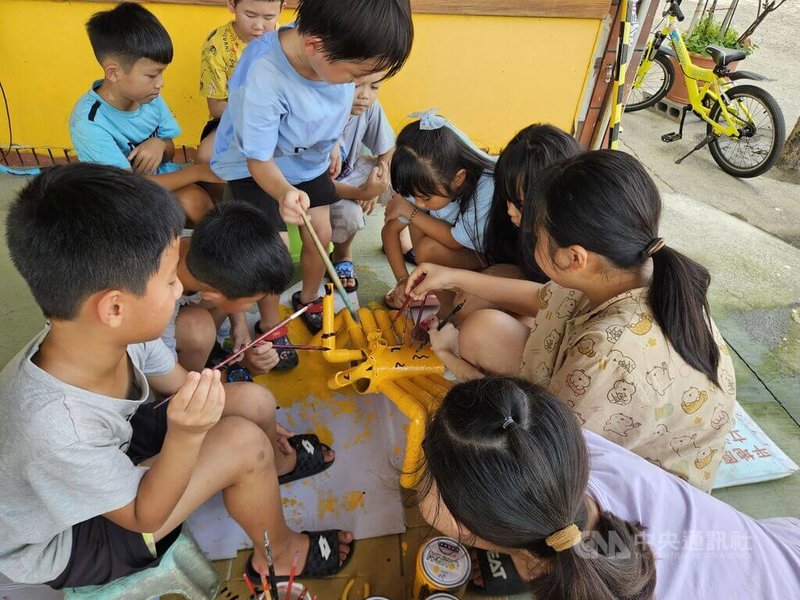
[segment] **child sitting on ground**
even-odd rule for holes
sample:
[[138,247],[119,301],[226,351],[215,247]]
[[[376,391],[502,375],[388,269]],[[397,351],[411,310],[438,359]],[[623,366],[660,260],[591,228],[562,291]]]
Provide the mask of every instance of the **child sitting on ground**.
[[245,47],[250,41],[276,29],[280,15],[285,4],[284,0],[226,0],[227,7],[235,15],[233,20],[211,32],[204,43],[201,52],[200,93],[207,101],[210,119],[203,128],[197,152],[197,162],[210,163],[215,133],[228,101],[228,83]]
[[[187,372],[177,364],[158,337],[166,326],[183,287],[177,278],[178,240],[185,219],[174,197],[158,185],[117,168],[82,163],[48,168],[21,191],[9,210],[7,236],[10,254],[49,323],[0,373],[0,476],[5,483],[0,494],[0,570],[16,582],[45,583],[55,588],[102,584],[155,564],[177,534],[183,520],[210,497],[222,490],[227,510],[254,542],[253,568],[262,573],[268,572],[262,539],[264,529],[270,532],[277,574],[287,575],[299,551],[300,567],[311,577],[336,573],[349,556],[352,534],[338,531],[293,533],[283,518],[278,476],[311,474],[276,425],[274,400],[266,389],[254,383],[221,384],[219,371]],[[151,392],[174,398],[155,409]],[[322,555],[321,545],[335,550]]]
[[163,72],[174,56],[170,36],[154,15],[138,4],[123,2],[112,10],[95,13],[86,25],[94,53],[104,72],[104,78],[95,82],[89,91],[78,100],[70,116],[69,125],[72,142],[80,160],[129,169],[154,181],[175,194],[191,224],[196,224],[211,207],[210,197],[196,182],[220,182],[207,166],[199,164],[183,169],[172,161],[175,151],[173,140],[182,132],[160,92],[164,84]]
[[[275,229],[261,212],[247,204],[233,201],[223,203],[212,209],[189,236],[180,238],[178,276],[184,291],[176,306],[173,318],[161,338],[176,355],[178,362],[188,370],[201,370],[208,362],[212,350],[216,348],[213,362],[218,362],[225,354],[216,343],[218,329],[226,318],[230,318],[232,347],[237,350],[252,341],[244,313],[267,294],[276,294],[288,286],[293,270],[288,250]],[[264,373],[278,366],[281,350],[272,350],[272,343],[285,343],[287,332],[285,327],[279,330],[265,343],[247,350],[239,362],[253,375]]]
[[[459,268],[476,270],[485,266],[482,256],[485,248],[485,227],[492,204],[494,159],[480,150],[448,121],[431,110],[419,115],[420,119],[405,126],[398,136],[391,166],[391,182],[396,193],[385,210],[385,224],[382,232],[383,248],[398,284],[384,298],[389,308],[399,308],[405,298],[405,291],[408,274],[400,245],[399,234],[404,227],[409,227],[417,261]],[[436,288],[440,314],[447,314],[452,306],[453,293]]]
[[494,597],[527,593],[540,600],[664,600],[796,597],[800,584],[800,520],[793,518],[753,519],[590,431],[582,430],[566,404],[540,388],[518,379],[494,377],[453,386],[429,425],[423,443],[425,476],[417,494],[422,515],[436,530],[476,546],[477,570],[472,587]]
[[[355,0],[345,3],[322,0],[299,0],[294,27],[285,27],[256,39],[247,46],[229,84],[229,102],[217,131],[211,165],[216,174],[228,181],[234,197],[252,204],[262,211],[279,231],[286,232],[286,223],[301,225],[306,212],[324,248],[330,242],[331,232],[329,206],[340,199],[328,171],[332,153],[344,128],[353,103],[354,83],[376,72],[391,76],[402,67],[410,52],[413,34],[409,0]],[[325,267],[307,228],[300,227],[303,244],[301,256],[303,288],[292,296],[294,309],[313,303],[318,297]],[[258,302],[261,315],[260,329],[265,330],[279,321],[278,298],[277,294]],[[317,304],[303,314],[303,320],[313,334],[322,328],[321,306]]]
[[447,367],[460,379],[482,377],[484,373],[516,375],[543,386],[572,407],[585,427],[652,461],[704,491],[711,491],[734,413],[736,394],[733,363],[726,345],[710,316],[706,294],[710,279],[708,270],[671,248],[658,234],[662,198],[644,167],[633,156],[617,151],[594,151],[573,157],[547,168],[524,207],[524,227],[535,236],[535,260],[551,281],[545,285],[421,264],[407,283],[410,291],[424,271],[428,277],[410,293],[416,298],[431,289],[461,289],[535,320],[531,328],[499,309],[478,311],[465,321],[459,332],[450,325],[430,328],[432,346]]
[[[363,79],[356,87],[350,117],[342,135],[342,172],[334,182],[340,201],[330,205],[333,249],[332,258],[335,269],[342,281],[344,288],[349,292],[357,290],[358,284],[352,261],[352,244],[356,234],[366,226],[365,215],[371,214],[380,197],[388,201],[389,177],[389,167],[395,140],[394,133],[380,104],[377,100],[377,94],[382,80],[380,74],[373,74]],[[365,156],[363,151],[366,147],[372,156]]]
[[[535,184],[543,170],[558,161],[580,153],[580,147],[574,138],[557,127],[545,124],[534,124],[523,129],[516,134],[499,155],[494,172],[495,187],[491,211],[487,222],[485,241],[485,258],[489,265],[482,273],[496,276],[528,280],[545,283],[547,278],[535,262],[532,253],[520,251],[520,242],[526,232],[519,232],[523,205],[527,190]],[[456,305],[464,303],[453,323],[463,322],[474,311],[497,307],[476,295],[459,292],[454,301]]]

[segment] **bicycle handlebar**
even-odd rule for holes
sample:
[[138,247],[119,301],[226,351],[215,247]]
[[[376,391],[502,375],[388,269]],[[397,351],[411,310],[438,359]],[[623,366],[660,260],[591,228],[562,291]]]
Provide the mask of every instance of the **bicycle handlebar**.
[[685,16],[680,7],[681,0],[669,0],[669,7],[667,12],[673,14],[677,19],[680,22],[684,21]]

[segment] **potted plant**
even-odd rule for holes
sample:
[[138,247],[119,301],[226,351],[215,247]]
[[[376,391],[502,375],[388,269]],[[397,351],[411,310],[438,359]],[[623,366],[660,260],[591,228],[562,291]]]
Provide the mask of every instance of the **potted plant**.
[[[684,36],[684,40],[693,62],[699,67],[714,68],[715,64],[706,51],[708,45],[717,45],[733,49],[744,50],[748,55],[757,47],[749,42],[749,38],[741,40],[739,34],[730,27],[723,29],[722,24],[714,20],[713,14],[707,14]],[[667,97],[678,104],[685,105],[689,103],[688,93],[677,58],[670,56],[676,75]],[[728,65],[729,70],[734,71],[738,63],[734,62]]]

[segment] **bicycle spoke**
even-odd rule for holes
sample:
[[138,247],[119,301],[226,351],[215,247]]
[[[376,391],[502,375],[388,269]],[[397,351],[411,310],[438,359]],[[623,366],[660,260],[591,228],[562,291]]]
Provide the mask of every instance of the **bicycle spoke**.
[[[749,96],[741,96],[725,106],[734,125],[738,128],[741,135],[737,137],[721,137],[717,142],[718,148],[732,165],[742,169],[752,169],[766,160],[774,142],[774,124],[770,113],[764,105],[756,98]],[[721,112],[716,120],[722,125],[727,125],[724,117]]]

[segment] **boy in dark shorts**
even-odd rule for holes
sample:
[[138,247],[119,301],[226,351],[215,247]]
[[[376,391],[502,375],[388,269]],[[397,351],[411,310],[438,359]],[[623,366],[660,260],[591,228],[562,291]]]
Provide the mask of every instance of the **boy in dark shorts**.
[[[7,238],[11,256],[49,323],[0,373],[0,520],[0,571],[16,582],[48,584],[56,588],[102,584],[155,564],[185,518],[212,495],[223,490],[227,510],[255,542],[252,566],[260,572],[268,571],[261,538],[265,528],[270,531],[278,574],[287,575],[297,551],[307,576],[327,575],[338,570],[350,551],[351,533],[335,531],[299,534],[288,529],[282,514],[278,477],[299,471],[307,461],[294,453],[275,421],[275,402],[267,390],[253,383],[221,384],[219,371],[187,372],[177,365],[159,338],[183,289],[177,277],[178,239],[185,219],[174,197],[158,185],[118,168],[83,163],[48,168],[22,190],[8,212]],[[151,392],[174,398],[159,409],[153,409]]]
[[[302,213],[306,211],[323,245],[327,247],[331,236],[329,206],[340,199],[329,174],[330,159],[350,113],[355,82],[373,73],[385,72],[388,77],[400,69],[410,53],[413,35],[409,0],[354,0],[346,2],[333,2],[326,0],[299,0],[295,25],[261,36],[248,44],[229,83],[228,105],[217,130],[211,164],[212,170],[229,183],[235,198],[252,203],[266,214],[279,230],[285,232],[287,223],[302,225]],[[301,227],[303,286],[291,299],[296,309],[317,299],[325,268],[308,231]],[[278,296],[271,296],[260,302],[261,328],[265,330],[279,321]],[[314,334],[322,328],[321,306],[303,314],[306,325]]]

